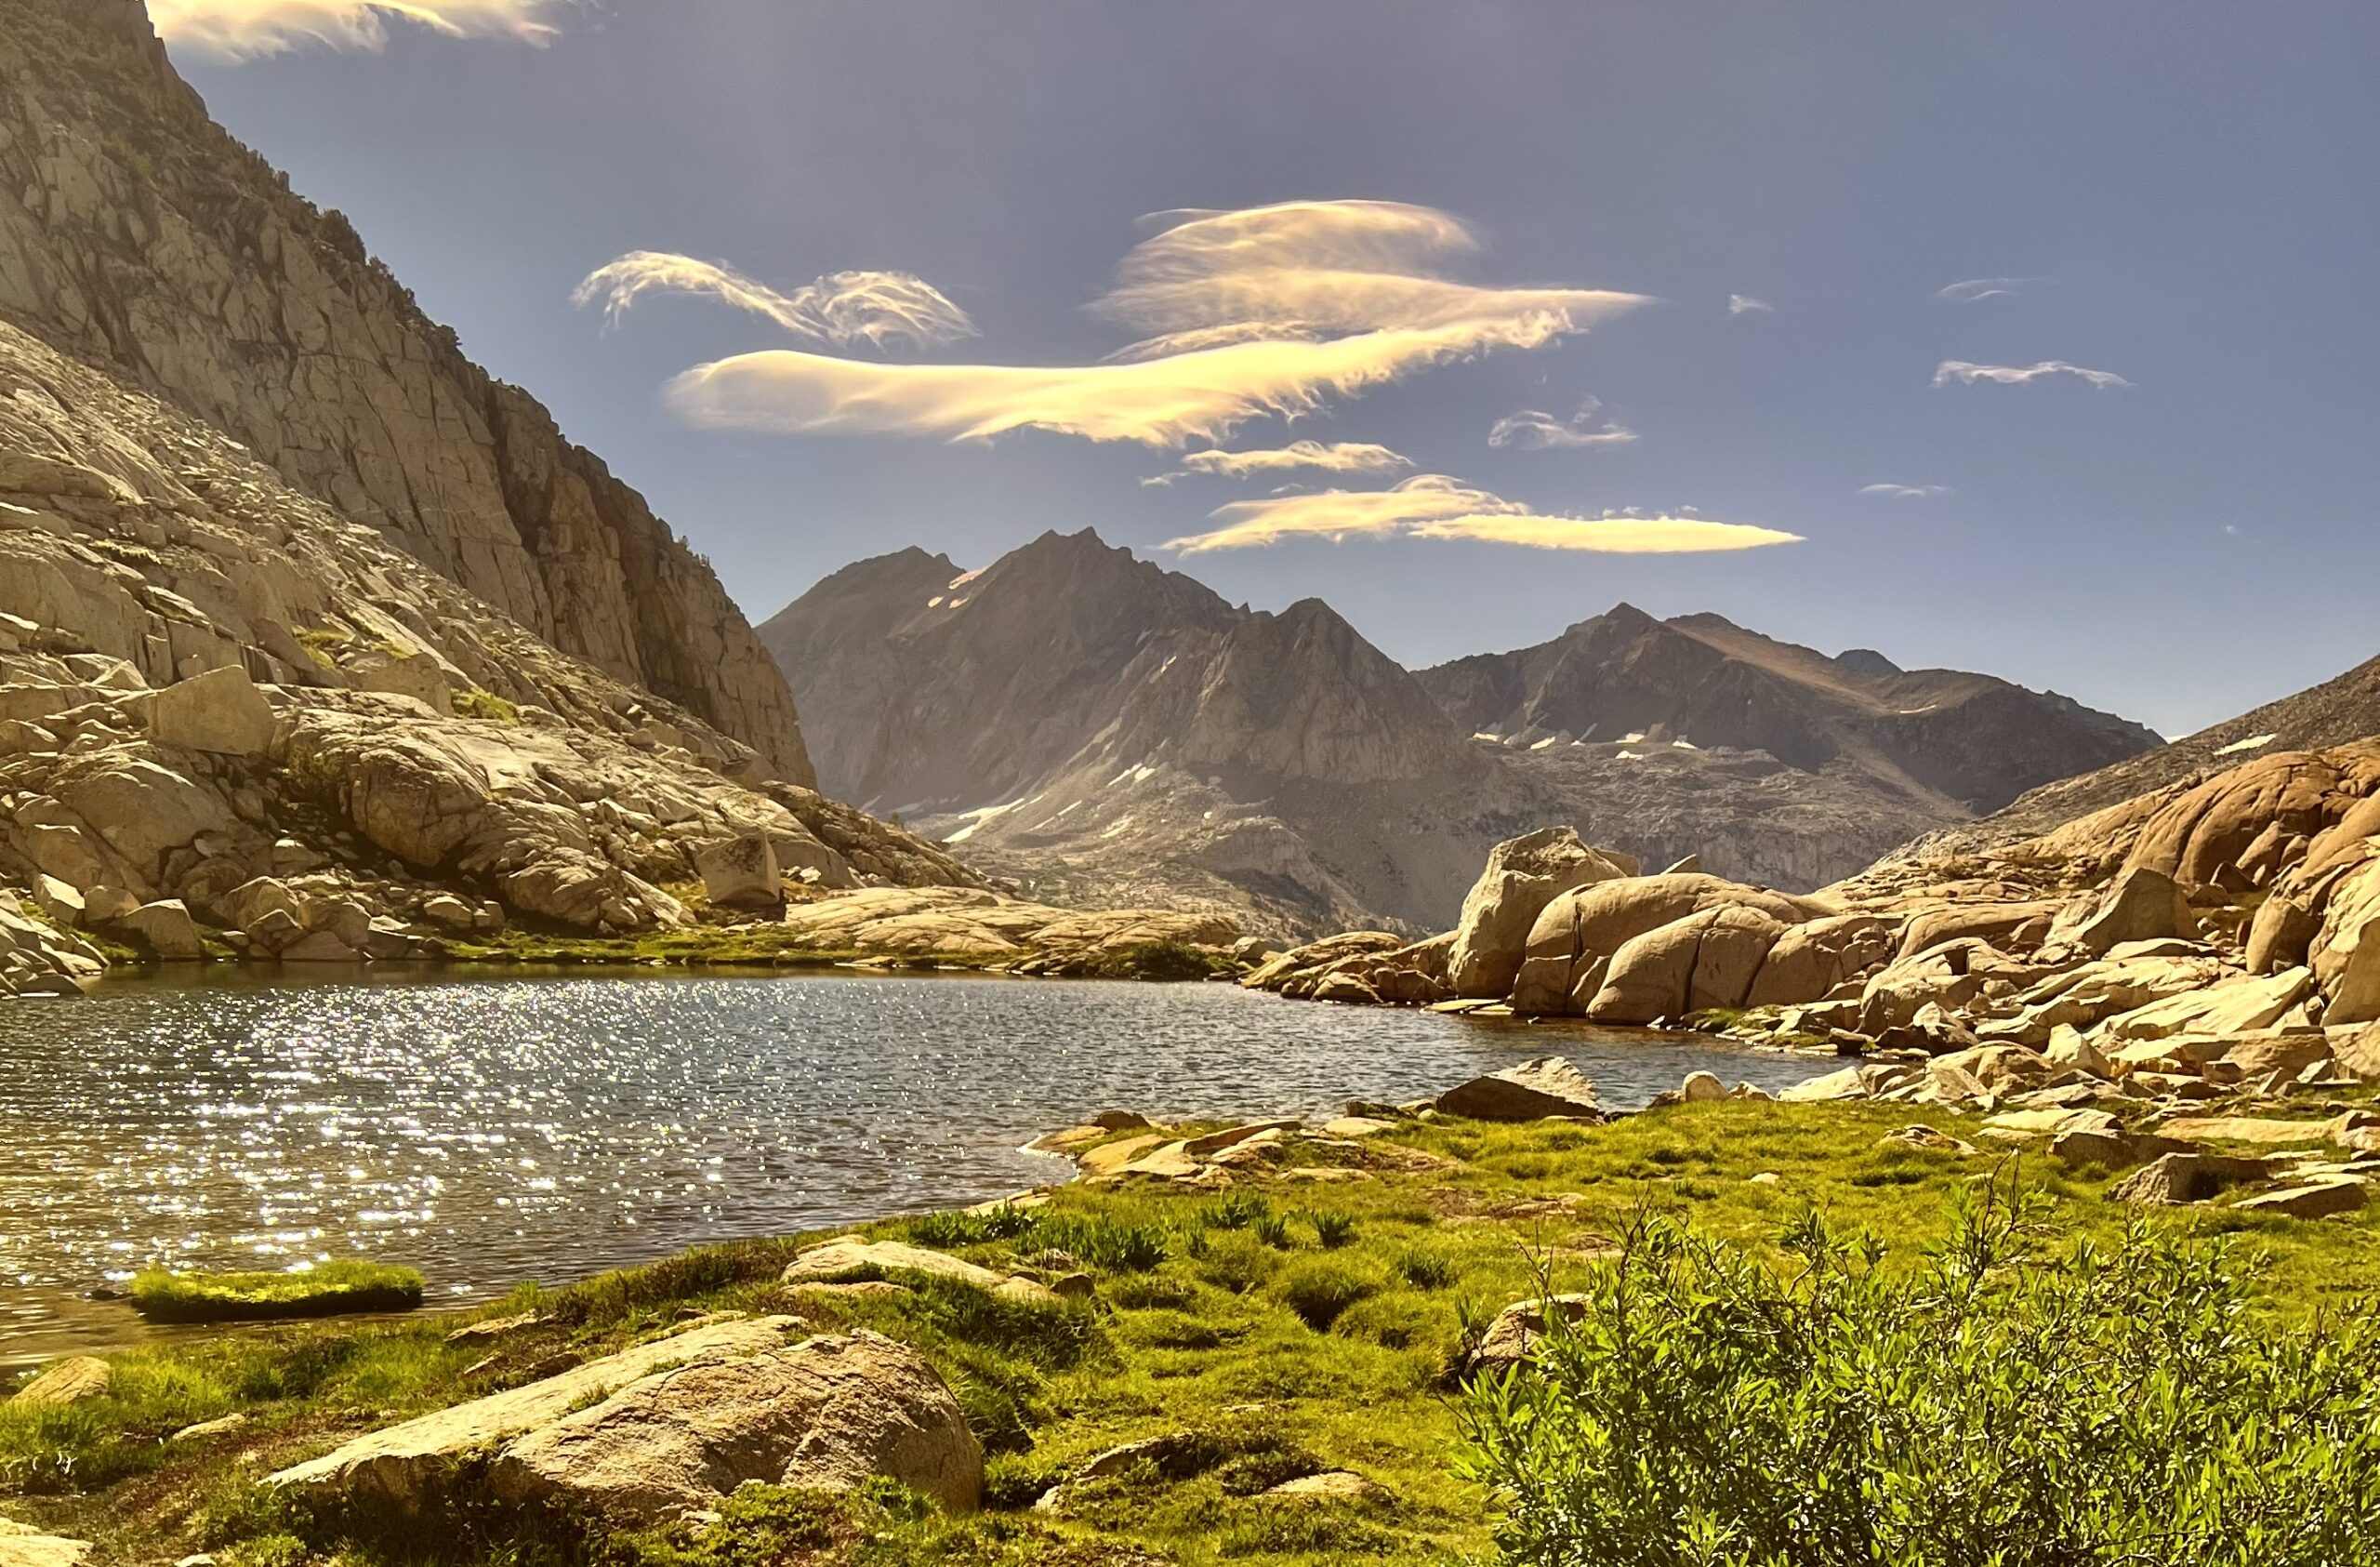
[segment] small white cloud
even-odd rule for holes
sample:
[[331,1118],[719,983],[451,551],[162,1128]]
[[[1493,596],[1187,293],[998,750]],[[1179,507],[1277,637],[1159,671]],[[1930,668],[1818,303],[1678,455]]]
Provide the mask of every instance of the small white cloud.
[[170,46],[224,62],[237,62],[283,53],[305,44],[376,52],[388,42],[387,21],[393,18],[453,37],[508,37],[535,44],[549,43],[558,31],[545,19],[567,7],[565,0],[149,0],[148,10],[161,38]]
[[1589,396],[1567,421],[1540,410],[1522,409],[1499,419],[1489,430],[1487,442],[1490,447],[1527,450],[1608,446],[1634,443],[1638,438],[1634,432],[1603,417],[1601,401]]
[[1747,295],[1730,293],[1727,303],[1727,312],[1730,317],[1738,316],[1747,313],[1773,313],[1774,306],[1765,301]]
[[1992,277],[1960,281],[1937,289],[1936,297],[1950,302],[1972,303],[1996,297],[2016,297],[2049,280],[2032,277]]
[[1876,483],[1861,486],[1858,493],[1864,496],[1873,496],[1896,498],[1934,498],[1951,493],[1949,486],[1937,485],[1911,485],[1890,483]]
[[1609,511],[1598,516],[1547,514],[1444,475],[1422,473],[1383,491],[1357,492],[1332,490],[1234,502],[1210,513],[1216,529],[1167,541],[1163,547],[1185,554],[1271,545],[1290,538],[1320,538],[1335,543],[1354,538],[1469,539],[1541,549],[1617,553],[1677,553],[1739,551],[1802,541],[1799,536],[1764,527],[1678,515]]
[[2116,373],[2080,366],[2065,361],[2043,361],[2030,366],[1993,365],[1960,361],[1943,361],[1937,368],[1932,384],[1938,388],[1954,383],[1972,384],[1982,382],[2010,385],[2027,384],[2056,375],[2073,376],[2098,389],[2129,388],[2134,384]]
[[708,295],[770,319],[791,333],[844,347],[865,343],[879,349],[892,340],[920,348],[945,345],[977,334],[965,312],[922,279],[898,272],[852,271],[826,275],[787,294],[744,277],[721,265],[677,254],[640,251],[627,254],[587,276],[573,294],[573,303],[582,307],[602,299],[607,321],[616,323],[640,294],[655,290]]
[[1207,450],[1186,454],[1176,471],[1142,479],[1143,486],[1163,486],[1188,475],[1242,479],[1263,473],[1307,470],[1345,474],[1386,474],[1412,468],[1412,460],[1382,445],[1359,443],[1325,443],[1301,439],[1280,448],[1232,452]]

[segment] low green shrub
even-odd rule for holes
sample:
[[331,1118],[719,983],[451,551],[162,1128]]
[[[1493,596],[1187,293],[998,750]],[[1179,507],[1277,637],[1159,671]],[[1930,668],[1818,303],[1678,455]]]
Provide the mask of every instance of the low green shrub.
[[409,1268],[362,1260],[333,1260],[302,1271],[202,1273],[178,1273],[158,1267],[138,1272],[127,1292],[131,1305],[147,1319],[170,1322],[202,1322],[331,1315],[349,1312],[412,1309],[420,1305],[425,1285],[420,1274]]
[[1239,973],[1239,965],[1227,955],[1173,940],[1157,940],[1103,950],[1093,955],[1085,965],[1085,974],[1093,977],[1163,982],[1193,981]]
[[1474,1383],[1465,1401],[1464,1471],[1501,1499],[1501,1542],[1511,1561],[1571,1567],[1847,1567],[1889,1562],[1935,1567],[2142,1563],[2162,1567],[2325,1567],[2380,1559],[2380,1312],[2367,1300],[2305,1326],[2250,1314],[2243,1266],[2231,1250],[2135,1228],[2106,1247],[2049,1234],[2035,1205],[1992,1189],[1958,1196],[1948,1240],[1908,1266],[1891,1265],[1878,1242],[1844,1237],[1812,1215],[1789,1228],[1781,1268],[1649,1214],[1632,1225],[1618,1258],[1592,1271],[1576,1319],[1554,1321],[1532,1362]]

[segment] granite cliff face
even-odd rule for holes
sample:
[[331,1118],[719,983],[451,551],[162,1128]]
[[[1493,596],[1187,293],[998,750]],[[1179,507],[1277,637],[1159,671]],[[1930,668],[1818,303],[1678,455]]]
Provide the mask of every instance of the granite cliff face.
[[428,319],[338,213],[319,211],[288,190],[285,179],[209,120],[199,98],[174,74],[138,0],[14,0],[0,11],[0,315],[69,354],[105,365],[240,442],[300,491],[363,523],[551,645],[674,703],[754,750],[767,774],[802,786],[813,782],[786,684],[712,573],[599,458],[564,440],[541,405],[468,361],[451,331]]
[[0,994],[68,992],[122,955],[313,962],[478,954],[508,941],[657,936],[700,923],[769,926],[739,938],[800,949],[787,904],[839,932],[853,923],[840,899],[923,890],[934,919],[885,936],[914,949],[981,926],[1021,954],[1088,962],[1144,928],[1001,901],[938,847],[816,793],[785,682],[707,567],[526,396],[474,368],[332,214],[316,213],[207,120],[130,0],[20,0],[0,10]]
[[1873,653],[1830,659],[1700,616],[1665,625],[1623,605],[1540,647],[1469,659],[1415,676],[1388,659],[1319,600],[1268,616],[1229,604],[1193,579],[1133,558],[1085,533],[1044,536],[978,572],[916,550],[857,564],[826,579],[760,629],[794,684],[827,789],[914,821],[979,866],[1026,881],[1057,900],[1119,897],[1229,908],[1293,934],[1371,921],[1428,929],[1446,925],[1488,846],[1512,831],[1560,822],[1654,864],[1696,855],[1720,873],[1804,889],[1845,876],[1906,840],[2007,800],[2023,786],[2154,745],[2147,730],[1979,675],[1902,672]]

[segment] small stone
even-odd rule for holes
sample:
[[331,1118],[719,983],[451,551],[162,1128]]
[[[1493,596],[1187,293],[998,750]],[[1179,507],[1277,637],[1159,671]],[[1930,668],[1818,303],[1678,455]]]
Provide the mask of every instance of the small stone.
[[1286,1501],[1313,1500],[1337,1500],[1360,1501],[1386,1495],[1384,1489],[1368,1479],[1352,1471],[1329,1470],[1302,1477],[1280,1483],[1260,1494],[1260,1499]]
[[112,1386],[112,1371],[108,1362],[96,1357],[76,1355],[52,1363],[19,1390],[9,1401],[19,1408],[59,1407],[107,1396]]
[[249,1416],[244,1413],[234,1412],[219,1417],[188,1426],[176,1431],[167,1439],[171,1441],[179,1441],[202,1440],[241,1430],[249,1423]]
[[2366,1205],[2367,1194],[2363,1181],[2353,1177],[2337,1177],[2303,1184],[2247,1198],[2235,1204],[2241,1211],[2280,1215],[2308,1219],[2358,1211]]

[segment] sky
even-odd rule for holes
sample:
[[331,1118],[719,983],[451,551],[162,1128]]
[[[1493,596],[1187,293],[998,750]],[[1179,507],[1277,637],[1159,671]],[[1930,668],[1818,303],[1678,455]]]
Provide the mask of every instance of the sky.
[[703,553],[756,621],[849,561],[916,544],[976,567],[1046,530],[1087,527],[1263,609],[1318,595],[1408,666],[1540,642],[1623,599],[1661,616],[1710,610],[1781,639],[2006,676],[2183,735],[2380,653],[2380,8],[2364,0],[2132,0],[1876,7],[1578,0],[419,0],[382,12],[345,0],[150,0],[177,62],[221,121],[357,230],[479,362],[531,390]]

